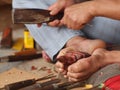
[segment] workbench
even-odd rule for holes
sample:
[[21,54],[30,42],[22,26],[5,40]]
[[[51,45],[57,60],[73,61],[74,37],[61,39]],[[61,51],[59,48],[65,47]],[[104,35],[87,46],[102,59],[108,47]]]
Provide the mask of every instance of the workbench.
[[[47,71],[49,70],[41,70],[42,67],[47,67],[45,68],[53,70],[51,72],[55,72],[53,71],[54,64],[46,62],[43,58],[38,58],[40,59],[36,59],[28,61],[10,62],[12,63],[9,62],[5,63],[0,63],[0,73],[2,73],[13,68],[15,68],[26,71],[27,72],[37,75],[39,75],[41,77],[49,73],[51,73]],[[103,82],[109,78],[115,75],[116,75],[120,74],[120,68],[119,64],[114,64],[106,66],[104,69],[101,69],[90,77],[86,82],[88,83],[92,83],[93,85],[97,85]],[[10,49],[0,49],[0,57],[3,56],[10,55],[14,53],[15,51],[16,53],[16,50]],[[13,34],[14,38],[14,41],[17,37],[18,38],[23,36],[23,32],[24,28],[20,29],[22,30],[15,30]],[[36,67],[36,70],[31,70],[31,67],[34,66]],[[77,89],[72,89],[75,90],[80,90],[79,88]]]
[[[49,73],[51,73],[46,70],[41,70],[41,67],[45,67],[49,69],[53,69],[54,65],[54,64],[46,62],[44,59],[40,58],[39,59],[35,59],[30,61],[22,61],[16,62],[0,63],[0,74],[1,74],[12,69],[13,68],[14,68],[26,71],[27,72],[37,75],[40,77],[45,75]],[[120,74],[120,65],[118,64],[111,64],[113,65],[109,65],[101,69],[97,72],[92,75],[88,80],[85,81],[88,83],[90,83],[94,85],[97,85],[103,82],[109,78],[115,75],[116,75]],[[23,29],[24,31],[23,25],[14,25],[13,26],[12,21],[10,17],[11,17],[11,6],[2,6],[1,8],[0,6],[0,10],[2,13],[1,12],[0,17],[4,17],[2,18],[0,18],[0,20],[2,23],[0,25],[0,30],[1,32],[7,25],[12,26],[13,30],[15,28],[13,35],[13,39],[15,40],[16,38],[23,37]],[[15,52],[16,52],[16,50],[10,49],[0,49],[0,57],[4,56],[11,55]],[[31,67],[34,66],[38,68],[35,70],[31,70]],[[1,41],[1,34],[2,34],[0,31],[0,39]],[[80,90],[78,87],[77,89],[73,89],[76,90]],[[20,27],[21,27],[22,26],[22,28],[17,28]],[[7,1],[9,0],[5,0]]]

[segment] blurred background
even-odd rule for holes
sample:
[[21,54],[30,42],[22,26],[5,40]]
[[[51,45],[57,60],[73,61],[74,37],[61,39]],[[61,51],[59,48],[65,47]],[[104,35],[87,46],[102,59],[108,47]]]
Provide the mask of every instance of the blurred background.
[[[30,34],[26,27],[22,24],[13,24],[12,19],[12,0],[0,0],[0,59],[1,61],[1,57],[13,55],[15,55],[16,52],[21,52],[27,50],[37,50],[41,49],[37,43],[35,42],[33,38]],[[9,69],[12,67],[16,66],[17,65],[22,62],[3,63],[0,62],[0,73]],[[29,47],[24,47],[27,45],[29,45]],[[28,34],[25,34],[26,33]]]
[[11,5],[12,1],[13,0],[0,0],[0,31],[2,31],[7,27],[11,27],[13,29],[18,29],[24,27],[23,25],[16,25],[12,23],[11,13],[12,7],[12,3]]
[[[12,0],[0,0],[0,56],[6,55],[8,50],[8,52],[10,52],[14,50],[21,51],[25,49],[26,49],[25,44],[25,42],[23,41],[28,40],[27,45],[30,45],[31,42],[32,44],[31,46],[33,47],[28,48],[27,46],[27,49],[36,49],[37,45],[36,43],[30,34],[26,27],[22,24],[14,24],[12,21]],[[25,34],[26,32],[27,34],[27,35]],[[35,46],[36,44],[36,48]],[[39,46],[38,47],[39,49]]]

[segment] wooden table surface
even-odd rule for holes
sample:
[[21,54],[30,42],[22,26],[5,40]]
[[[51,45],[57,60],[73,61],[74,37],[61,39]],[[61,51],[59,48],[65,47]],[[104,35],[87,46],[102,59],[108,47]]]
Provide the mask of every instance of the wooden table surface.
[[[45,75],[51,72],[52,71],[54,73],[53,69],[54,65],[54,64],[46,62],[44,59],[40,58],[38,59],[37,59],[29,61],[11,62],[13,63],[8,62],[10,63],[0,63],[0,73],[2,73],[8,70],[9,70],[14,67],[19,69],[24,70],[27,72],[29,72],[35,74],[40,75],[40,77]],[[93,84],[96,85],[102,82],[103,82],[109,78],[115,75],[116,75],[120,74],[120,68],[119,64],[114,64],[112,65],[106,66],[105,68],[101,69],[90,77],[88,80],[88,82]],[[14,54],[12,53],[17,51],[10,49],[9,49],[0,49],[0,57],[3,56]],[[21,37],[22,33],[22,30],[18,30],[14,32],[14,39],[19,38],[17,37]],[[36,68],[35,70],[31,70],[31,69],[34,65]],[[77,89],[71,89],[74,90],[80,90],[80,88],[75,88]],[[43,68],[43,67],[47,69],[45,71]],[[101,72],[103,73],[101,76]],[[49,70],[50,68],[51,70],[51,71]],[[18,33],[20,34],[15,34]]]

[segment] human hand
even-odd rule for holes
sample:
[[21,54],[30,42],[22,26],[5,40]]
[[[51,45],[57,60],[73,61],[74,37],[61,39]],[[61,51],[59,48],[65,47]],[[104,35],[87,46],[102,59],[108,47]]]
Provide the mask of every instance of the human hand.
[[[57,0],[57,2],[52,5],[48,8],[51,12],[50,13],[51,15],[55,15],[60,12],[63,11],[64,11],[65,8],[75,3],[74,0]],[[60,20],[55,20],[49,23],[48,24],[48,25],[53,26],[62,26],[64,24],[60,23]]]
[[95,15],[94,12],[95,14],[94,9],[94,5],[93,1],[88,1],[86,2],[85,2],[77,4],[71,6],[66,8],[64,11],[64,16],[61,21],[61,23],[67,26],[68,28],[76,30],[79,30],[92,19],[93,19]]
[[69,81],[79,81],[84,80],[88,78],[95,72],[106,65],[108,65],[108,63],[107,63],[105,58],[107,57],[105,56],[106,50],[104,49],[99,49],[95,51],[90,57],[81,59],[79,60],[75,63],[74,63],[68,67],[67,78],[68,76]]
[[[59,68],[57,70],[65,75],[67,73],[67,70],[69,65],[73,64],[74,63],[78,60],[82,58],[85,58],[91,56],[88,53],[85,53],[85,52],[80,52],[80,51],[72,51],[72,50],[69,50],[69,48],[67,48],[63,50],[60,53],[63,53],[58,55],[57,59],[56,60],[57,60],[57,63],[56,63],[56,68]],[[66,50],[66,49],[68,49]],[[65,51],[66,50],[66,51]],[[68,50],[68,51],[67,51]]]

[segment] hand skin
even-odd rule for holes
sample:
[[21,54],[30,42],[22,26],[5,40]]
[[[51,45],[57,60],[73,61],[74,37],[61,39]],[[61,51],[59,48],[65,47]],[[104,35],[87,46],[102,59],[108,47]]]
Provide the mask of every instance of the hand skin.
[[66,8],[64,12],[64,15],[61,21],[61,23],[62,23],[68,27],[68,28],[76,30],[80,30],[84,25],[93,19],[95,15],[94,14],[94,9],[93,5],[94,5],[93,1],[89,1],[85,2],[77,4],[71,6]]
[[[68,41],[64,49],[62,49],[59,53],[57,57],[58,58],[61,56],[65,55],[67,52],[72,51],[80,51],[85,52],[91,54],[95,51],[93,50],[96,50],[98,48],[106,48],[106,44],[101,40],[92,40],[77,36],[73,38]],[[66,71],[64,67],[67,67],[65,66],[64,65],[64,64],[58,61],[57,61],[55,65],[58,71],[64,74],[65,76],[67,72],[67,69]]]
[[[120,21],[120,0],[91,0],[93,1],[88,1],[81,3],[73,5],[69,7],[65,8],[64,12],[64,16],[61,21],[61,23],[67,26],[68,28],[76,30],[80,30],[85,24],[89,23],[89,21],[91,21],[94,17],[98,16],[109,17],[107,18],[119,19]],[[115,13],[117,14],[114,14]]]
[[[49,13],[52,15],[56,15],[58,12],[63,11],[64,11],[65,8],[70,6],[76,3],[75,2],[74,0],[57,0],[57,2],[52,5],[48,8],[51,12]],[[55,26],[61,26],[62,24],[61,25],[60,20],[55,20],[52,22],[51,22],[47,24],[54,27]]]
[[69,66],[68,69],[67,76],[69,80],[70,81],[80,81],[88,78],[95,72],[101,68],[107,65],[114,63],[120,63],[120,51],[108,51],[104,49],[98,49],[94,51],[91,57],[86,58],[79,60],[75,63]]
[[120,20],[120,0],[94,0],[95,5],[94,3],[95,8],[94,6],[95,10],[95,16],[101,16],[110,18],[118,20]]
[[[71,65],[68,67],[68,71],[66,76],[68,77],[69,81],[79,81],[84,80],[90,77],[94,72],[98,70],[102,67],[105,66],[104,63],[104,56],[105,58],[104,54],[104,50],[102,51],[103,50],[99,51],[101,52],[97,52],[98,54],[95,53],[93,53],[90,57],[81,59],[82,60],[79,60],[75,63]],[[99,53],[101,53],[100,54],[99,56]]]

